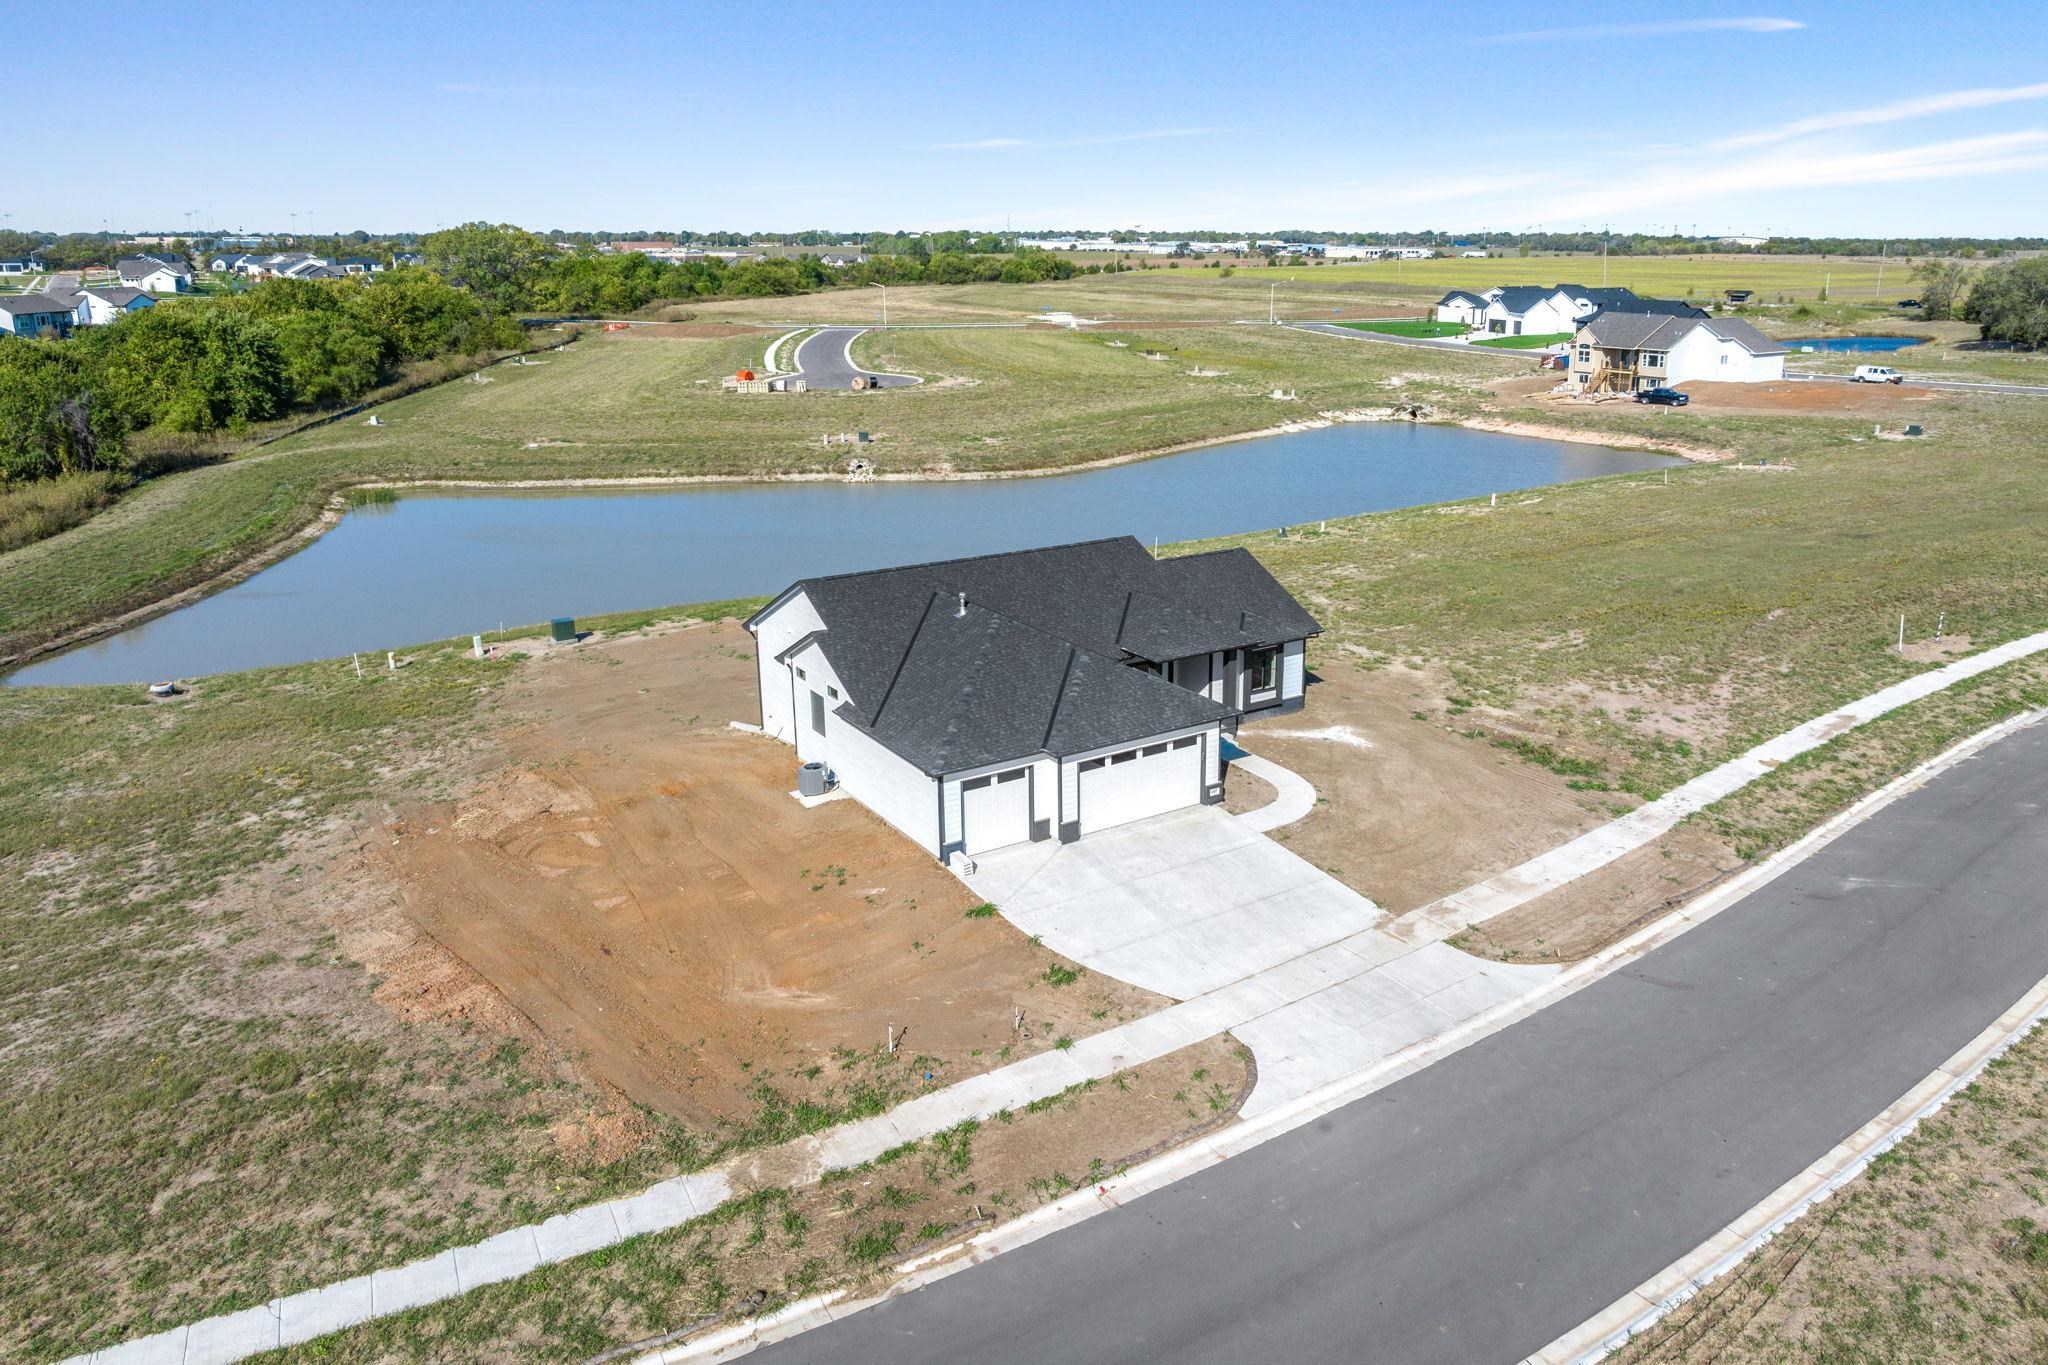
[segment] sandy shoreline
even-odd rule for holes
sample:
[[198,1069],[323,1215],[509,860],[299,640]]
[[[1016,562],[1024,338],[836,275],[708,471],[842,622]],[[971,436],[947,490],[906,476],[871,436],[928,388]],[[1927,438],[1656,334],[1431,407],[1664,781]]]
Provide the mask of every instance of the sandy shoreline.
[[[337,491],[310,522],[207,579],[111,617],[79,627],[0,660],[0,669],[11,670],[153,619],[232,586],[304,548],[343,520],[353,491],[451,488],[455,489],[523,491],[654,488],[769,483],[856,482],[840,471],[747,475],[691,475],[501,480],[460,479],[370,480],[350,484]],[[873,473],[856,481],[896,483],[957,482],[1023,479],[1083,473],[1238,442],[1292,434],[1344,424],[1407,421],[1389,407],[1333,410],[1255,430],[1200,439],[1080,463],[1047,468],[986,471],[933,471]],[[1469,418],[1445,423],[1485,432],[1626,449],[1649,449],[1698,462],[1726,461],[1730,454],[1663,441],[1484,418]]]

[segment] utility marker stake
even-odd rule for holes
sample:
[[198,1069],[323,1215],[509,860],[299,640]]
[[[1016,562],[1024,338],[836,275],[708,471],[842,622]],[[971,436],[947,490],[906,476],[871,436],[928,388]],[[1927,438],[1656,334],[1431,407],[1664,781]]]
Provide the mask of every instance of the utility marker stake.
[[1497,506],[1497,492],[1489,495],[1489,507]]
[[484,658],[484,647],[481,635],[477,634],[472,637],[473,658],[480,659]]
[[1945,629],[1945,611],[1938,612],[1937,628],[1934,638],[1938,641],[1944,637]]
[[387,651],[387,664],[389,671],[396,671],[395,653]]
[[897,1050],[897,1043],[896,1032],[892,1022],[888,1027],[887,1051],[890,1055],[894,1055]]
[[356,677],[360,679],[362,676],[362,670],[359,655],[352,653],[352,660]]
[[1898,651],[1903,654],[1906,619],[1905,614],[1901,614],[1899,622],[1898,643]]

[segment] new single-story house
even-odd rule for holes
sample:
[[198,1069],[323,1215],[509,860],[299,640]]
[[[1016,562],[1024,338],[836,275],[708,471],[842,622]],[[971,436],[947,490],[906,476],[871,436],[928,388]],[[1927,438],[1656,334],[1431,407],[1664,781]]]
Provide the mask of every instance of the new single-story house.
[[1758,382],[1783,379],[1786,348],[1741,319],[1673,317],[1664,315],[1602,311],[1578,329],[1571,348],[1570,383],[1579,390],[1626,392],[1699,380],[1723,382]]
[[1300,708],[1305,684],[1305,643],[1321,626],[1242,548],[1157,560],[1133,537],[1103,540],[803,580],[791,585],[745,623],[756,639],[762,730],[794,746],[800,762],[823,762],[847,792],[942,861],[1030,840],[1074,841],[1098,830],[1223,797],[1222,741],[1244,715]]
[[45,294],[0,295],[0,330],[24,338],[50,335],[61,337],[68,336],[75,322],[74,306],[66,301]]
[[1490,299],[1486,294],[1462,290],[1450,290],[1436,303],[1433,317],[1437,321],[1476,327],[1484,315]]
[[76,325],[108,325],[125,314],[154,306],[154,297],[142,289],[122,286],[112,287],[95,286],[79,290],[73,299]]
[[181,260],[151,255],[122,258],[116,261],[115,269],[121,285],[157,294],[185,292],[191,288],[192,274],[190,267]]

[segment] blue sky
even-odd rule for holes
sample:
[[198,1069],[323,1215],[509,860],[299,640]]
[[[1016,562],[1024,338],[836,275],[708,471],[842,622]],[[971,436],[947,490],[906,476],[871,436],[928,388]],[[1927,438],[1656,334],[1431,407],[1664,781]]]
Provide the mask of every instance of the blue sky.
[[566,228],[737,230],[995,227],[1417,229],[1670,228],[1728,233],[2021,234],[2048,226],[2048,5],[1818,3],[1702,8],[1671,4],[1400,4],[1261,7],[1250,4],[833,5],[376,1],[291,7],[198,1],[177,6],[75,3],[27,47],[90,79],[16,111],[36,150],[10,157],[0,204],[7,227],[180,229],[188,219],[250,229],[420,229],[475,218]]

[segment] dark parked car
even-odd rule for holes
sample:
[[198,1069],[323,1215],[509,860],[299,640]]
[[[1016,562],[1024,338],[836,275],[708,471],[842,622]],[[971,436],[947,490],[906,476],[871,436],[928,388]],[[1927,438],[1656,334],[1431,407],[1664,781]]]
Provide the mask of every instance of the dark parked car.
[[1674,388],[1660,386],[1638,391],[1635,396],[1638,403],[1672,406],[1684,406],[1689,403],[1689,395]]
[[1894,306],[1898,308],[1917,308],[1922,306],[1921,301],[1917,299],[1901,299],[1896,302]]

